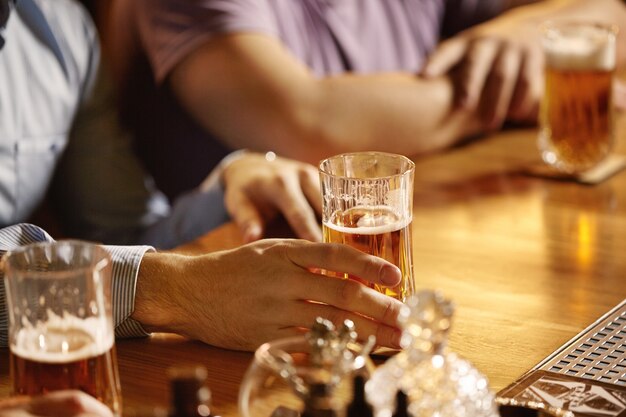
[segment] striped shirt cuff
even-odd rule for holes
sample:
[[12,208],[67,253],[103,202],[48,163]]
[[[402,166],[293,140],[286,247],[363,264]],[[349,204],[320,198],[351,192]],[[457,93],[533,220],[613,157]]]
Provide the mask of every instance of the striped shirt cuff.
[[[148,251],[154,251],[151,246],[105,246],[112,259],[112,298],[113,318],[117,337],[133,337],[149,335],[138,322],[130,318],[134,308],[136,286],[140,264],[144,254]],[[37,242],[50,242],[54,241],[44,230],[36,226],[28,224],[20,224],[0,229],[0,257],[6,252],[24,245]],[[0,285],[0,347],[8,346],[8,320],[6,308],[6,298],[4,285]],[[0,279],[3,279],[3,272],[0,268]]]
[[111,255],[113,265],[112,272],[112,297],[113,315],[116,337],[124,338],[129,337],[147,336],[150,334],[144,330],[140,323],[134,320],[130,317],[134,310],[137,278],[142,258],[147,251],[155,251],[151,246],[103,246]]
[[[44,230],[34,225],[23,223],[0,229],[0,259],[6,252],[31,243],[42,242],[51,242],[54,240]],[[8,327],[9,327],[6,301],[5,288],[3,276],[4,272],[2,268],[0,268],[0,301],[0,347],[6,347],[8,344]]]

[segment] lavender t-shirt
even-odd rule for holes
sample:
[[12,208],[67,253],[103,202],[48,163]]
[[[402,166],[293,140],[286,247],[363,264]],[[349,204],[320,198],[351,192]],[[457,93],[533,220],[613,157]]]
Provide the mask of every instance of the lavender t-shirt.
[[[120,0],[114,18],[119,30],[118,45],[113,45],[113,50],[127,54],[119,58],[127,63],[123,76],[124,101],[134,103],[125,107],[126,118],[139,135],[139,152],[161,187],[171,196],[197,185],[228,150],[217,137],[204,131],[179,108],[164,82],[174,67],[189,54],[216,34],[238,32],[253,32],[275,37],[299,60],[305,64],[319,77],[347,72],[368,73],[386,71],[402,71],[417,72],[441,38],[496,15],[502,7],[501,0]],[[148,68],[154,77],[146,77]]]

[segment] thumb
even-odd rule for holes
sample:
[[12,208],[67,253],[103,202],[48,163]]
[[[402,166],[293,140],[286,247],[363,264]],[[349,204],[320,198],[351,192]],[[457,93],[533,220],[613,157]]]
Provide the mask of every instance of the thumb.
[[454,38],[443,42],[438,47],[429,57],[421,72],[424,77],[431,78],[441,76],[449,72],[454,66],[458,64],[465,55],[466,47],[466,41],[463,39]]
[[260,239],[263,235],[264,223],[263,219],[259,211],[252,201],[247,196],[242,193],[237,192],[228,195],[226,199],[226,207],[228,212],[240,229],[244,242],[247,243]]
[[613,85],[613,89],[614,103],[617,108],[621,110],[626,110],[626,83],[620,80],[616,80]]

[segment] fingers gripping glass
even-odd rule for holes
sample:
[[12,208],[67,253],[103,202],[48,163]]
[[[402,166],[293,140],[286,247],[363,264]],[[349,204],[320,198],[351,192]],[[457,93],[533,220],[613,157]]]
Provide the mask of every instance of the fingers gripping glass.
[[382,293],[404,302],[414,292],[414,283],[412,262],[411,237],[414,163],[404,156],[378,152],[358,152],[334,156],[321,162],[319,167],[323,204],[323,242],[346,244],[369,254],[380,257],[394,264],[402,271],[402,281],[395,287],[391,288],[369,283],[352,276],[347,276],[373,288]]

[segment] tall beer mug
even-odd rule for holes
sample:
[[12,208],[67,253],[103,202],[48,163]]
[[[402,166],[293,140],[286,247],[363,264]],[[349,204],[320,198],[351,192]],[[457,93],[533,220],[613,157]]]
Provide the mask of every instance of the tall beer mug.
[[562,171],[573,174],[583,172],[592,168],[608,156],[612,149],[614,139],[612,105],[612,80],[616,62],[616,29],[610,26],[590,23],[572,22],[545,23],[542,41],[545,59],[545,91],[541,106],[540,123],[539,146],[544,161]]
[[62,389],[78,389],[90,394],[110,407],[115,415],[121,415],[120,386],[114,346],[114,332],[110,301],[111,281],[111,259],[105,250],[99,246],[79,241],[60,241],[52,243],[39,243],[25,246],[8,253],[5,258],[5,282],[9,319],[10,364],[14,395],[34,395]]
[[399,267],[402,273],[401,284],[392,288],[379,286],[361,280],[357,277],[345,277],[357,280],[387,295],[402,301],[414,293],[411,228],[412,216],[414,163],[404,156],[375,152],[359,152],[337,155],[322,161],[319,167],[323,205],[323,242],[347,244],[364,252],[383,258]]

